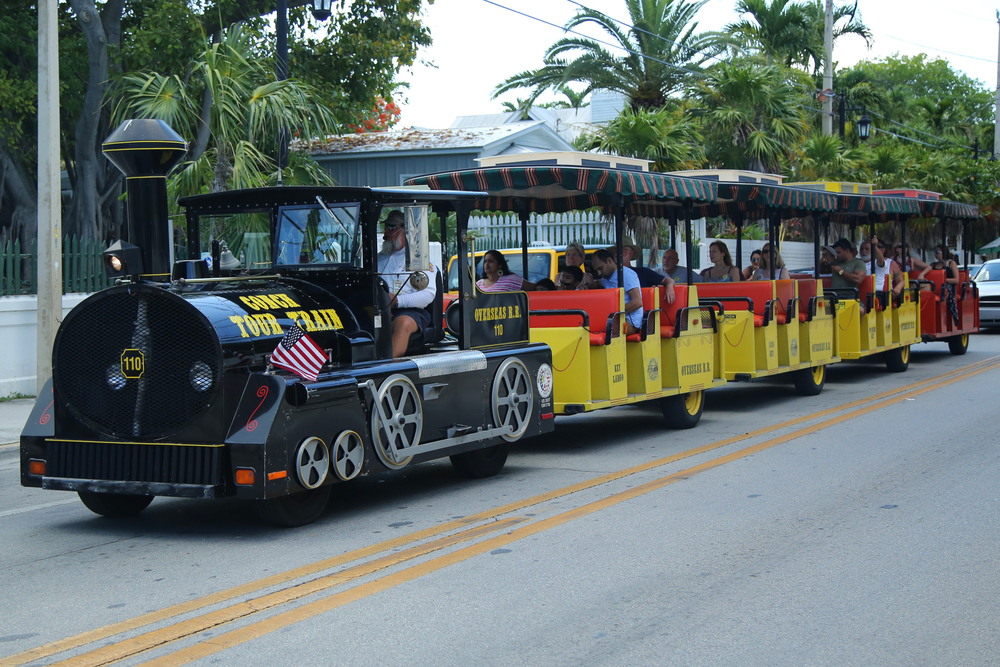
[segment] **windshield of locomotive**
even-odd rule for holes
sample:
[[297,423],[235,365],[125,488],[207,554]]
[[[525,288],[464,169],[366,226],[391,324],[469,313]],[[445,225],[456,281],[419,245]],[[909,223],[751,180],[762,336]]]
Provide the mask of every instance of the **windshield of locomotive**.
[[[211,215],[199,215],[201,257],[211,262],[211,241],[218,240],[224,243],[235,258],[242,259],[246,268],[267,268],[271,266],[270,211],[252,211],[254,212]],[[177,258],[186,256],[186,250],[182,250],[183,254],[175,254]]]
[[358,204],[316,204],[302,207],[282,207],[279,211],[277,256],[274,264],[281,265],[342,264],[360,266],[358,218],[359,210]]

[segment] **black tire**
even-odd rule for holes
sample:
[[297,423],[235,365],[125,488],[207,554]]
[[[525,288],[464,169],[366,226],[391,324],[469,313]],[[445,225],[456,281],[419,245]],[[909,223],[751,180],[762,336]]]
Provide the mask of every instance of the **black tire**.
[[887,369],[892,372],[904,372],[907,370],[910,358],[910,346],[904,346],[902,347],[893,349],[884,353],[884,358]]
[[501,444],[451,456],[450,461],[458,473],[465,477],[472,479],[482,479],[497,475],[504,467],[508,454],[508,448],[506,444]]
[[129,517],[139,515],[152,501],[154,496],[120,494],[101,493],[80,491],[78,495],[85,506],[93,512],[106,517]]
[[954,336],[947,339],[950,353],[954,355],[964,355],[967,351],[969,343],[969,334],[962,334],[960,335]]
[[794,372],[793,375],[794,386],[798,394],[802,396],[814,396],[821,393],[825,384],[826,374],[824,364],[810,368],[802,369]]
[[667,423],[668,427],[675,429],[689,429],[695,427],[699,422],[704,406],[704,391],[696,391],[690,393],[671,396],[662,399],[661,403],[663,416]]
[[325,510],[332,492],[332,485],[326,484],[318,488],[310,491],[304,491],[276,498],[257,501],[252,502],[254,510],[260,520],[269,525],[279,527],[296,527],[310,524],[319,518]]

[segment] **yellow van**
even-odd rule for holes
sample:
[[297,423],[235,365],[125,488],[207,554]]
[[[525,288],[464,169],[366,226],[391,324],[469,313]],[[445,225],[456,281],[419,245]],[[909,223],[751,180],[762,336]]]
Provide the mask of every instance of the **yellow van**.
[[[565,244],[556,246],[533,246],[528,248],[528,281],[534,283],[544,278],[548,278],[554,282],[557,276],[565,266]],[[512,272],[520,276],[524,275],[522,271],[522,253],[521,248],[508,248],[498,250],[506,258],[508,265]],[[457,255],[453,255],[449,260],[448,271],[448,292],[457,293],[458,285],[458,274]],[[475,252],[476,262],[475,272],[477,277],[482,276],[482,258],[485,254],[485,250]],[[587,256],[585,260],[585,270],[590,270],[589,257],[591,252],[607,245],[584,245]]]

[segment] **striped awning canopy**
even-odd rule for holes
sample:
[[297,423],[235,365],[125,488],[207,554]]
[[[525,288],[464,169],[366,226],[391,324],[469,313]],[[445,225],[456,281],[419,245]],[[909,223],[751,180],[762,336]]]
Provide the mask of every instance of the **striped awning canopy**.
[[902,215],[919,215],[921,201],[912,198],[874,195],[858,195],[842,194],[838,196],[838,212],[857,215],[874,214],[891,218]]
[[919,202],[921,214],[926,217],[935,217],[968,220],[974,220],[979,218],[981,213],[979,207],[975,205],[949,201],[934,201],[922,200]]
[[519,211],[522,205],[530,212],[562,212],[598,207],[609,209],[615,196],[620,196],[628,213],[642,214],[635,209],[636,203],[678,205],[684,202],[695,204],[714,202],[717,194],[716,183],[672,176],[666,174],[568,166],[540,166],[536,167],[502,167],[473,169],[409,178],[405,185],[418,186],[424,185],[436,190],[486,191],[490,196],[475,203],[476,209],[492,211]]
[[696,216],[721,216],[732,217],[738,214],[751,218],[755,216],[763,217],[776,214],[783,218],[805,216],[817,211],[833,212],[836,208],[836,194],[824,191],[804,189],[785,186],[750,183],[719,183],[718,203],[696,207]]

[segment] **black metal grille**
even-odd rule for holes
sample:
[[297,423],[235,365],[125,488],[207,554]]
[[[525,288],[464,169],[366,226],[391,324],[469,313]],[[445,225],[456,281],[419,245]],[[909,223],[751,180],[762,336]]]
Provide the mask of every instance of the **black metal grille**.
[[149,445],[118,443],[80,442],[57,442],[49,441],[47,447],[47,476],[102,480],[209,485],[221,484],[221,459],[224,448],[171,445]]
[[[53,377],[57,394],[74,415],[99,432],[126,439],[166,437],[186,426],[208,409],[221,384],[221,349],[216,334],[206,319],[186,301],[159,288],[132,286],[111,289],[93,297],[70,313],[60,329],[53,355]],[[137,378],[128,378],[122,356],[127,349],[141,352],[142,374]]]

